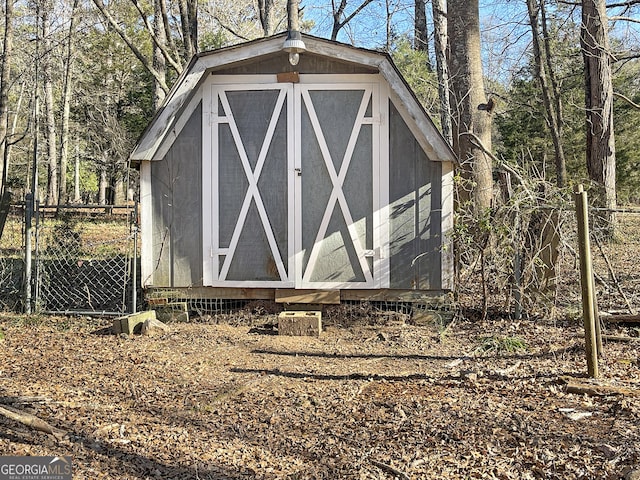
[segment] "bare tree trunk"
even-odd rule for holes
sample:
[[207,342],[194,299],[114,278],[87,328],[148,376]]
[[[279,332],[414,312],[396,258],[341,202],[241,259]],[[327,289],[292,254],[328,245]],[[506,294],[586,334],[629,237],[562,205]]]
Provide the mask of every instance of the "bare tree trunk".
[[484,151],[491,151],[491,115],[494,105],[492,100],[487,101],[484,90],[480,46],[479,11],[478,0],[451,0],[448,4],[448,32],[450,49],[451,101],[453,108],[453,148],[459,159],[461,173],[466,185],[459,189],[458,197],[461,203],[472,201],[476,210],[481,211],[491,207],[493,193],[492,160]]
[[54,205],[58,203],[58,162],[56,133],[54,100],[52,70],[52,55],[53,43],[51,39],[50,22],[50,13],[53,7],[51,3],[45,2],[44,8],[42,12],[42,27],[43,43],[45,54],[43,65],[43,79],[45,102],[46,135],[48,150],[48,173],[46,203],[48,205]]
[[108,186],[107,175],[106,165],[102,165],[100,169],[99,192],[98,203],[101,205],[105,205],[107,200],[107,190]]
[[13,4],[14,0],[6,0],[5,5],[5,26],[3,48],[0,67],[0,195],[4,192],[8,171],[8,141],[7,137],[9,117],[9,89],[11,69],[13,42]]
[[272,32],[272,21],[274,4],[274,0],[258,0],[258,6],[260,22],[263,32],[263,36],[265,37],[269,36]]
[[545,58],[547,65],[547,72],[551,85],[553,102],[555,102],[555,110],[560,133],[560,139],[562,135],[564,124],[563,106],[559,83],[556,77],[553,61],[553,56],[551,51],[552,35],[548,29],[548,23],[546,13],[546,5],[544,1],[539,2],[540,9],[542,30],[542,38],[545,54]]
[[428,59],[429,50],[428,37],[428,30],[426,14],[426,4],[425,0],[415,0],[414,5],[414,50],[426,52],[427,56],[427,66],[431,71],[431,65]]
[[183,59],[188,62],[191,57],[198,51],[197,36],[197,0],[179,0],[179,6],[184,48]]
[[[587,141],[586,160],[589,178],[600,186],[602,198],[599,205],[609,209],[616,209],[616,190],[615,141],[613,123],[613,94],[610,49],[608,34],[605,0],[582,0],[581,44],[585,67],[586,134]],[[606,214],[603,227],[612,235],[615,229],[615,213],[611,211]]]
[[438,85],[440,104],[440,114],[442,133],[449,143],[452,144],[452,134],[451,111],[449,93],[450,88],[449,81],[449,73],[447,61],[447,47],[448,43],[447,32],[447,17],[445,0],[432,0],[432,9],[434,28],[434,48],[438,81]]
[[79,0],[74,0],[70,16],[70,23],[67,38],[65,66],[64,76],[61,132],[60,151],[60,174],[59,197],[61,203],[65,203],[68,201],[67,188],[67,168],[69,152],[69,138],[70,108],[72,92],[72,79],[73,59],[74,55],[73,48],[76,27],[78,19],[76,13]]
[[[163,80],[166,78],[166,60],[159,46],[156,44],[165,42],[165,26],[162,20],[162,4],[163,0],[155,0],[154,3],[155,7],[154,18],[154,35],[157,40],[153,45],[153,68]],[[153,83],[155,84],[154,98],[154,107],[156,111],[163,102],[167,92],[162,86],[162,82],[157,81]]]
[[541,42],[539,27],[539,14],[544,0],[541,1],[539,6],[536,0],[527,0],[527,5],[532,35],[532,41],[536,71],[536,76],[542,92],[543,101],[546,113],[546,120],[553,142],[555,154],[556,180],[558,187],[563,188],[567,185],[567,177],[565,156],[561,141],[562,137],[562,113],[560,107],[561,105],[559,96],[554,98],[555,92],[549,84],[545,65],[551,69],[551,64],[548,57],[546,63],[543,57],[547,57],[550,53],[548,48],[543,50]]
[[83,203],[80,194],[80,163],[79,146],[76,142],[75,162],[74,175],[74,198],[73,203]]

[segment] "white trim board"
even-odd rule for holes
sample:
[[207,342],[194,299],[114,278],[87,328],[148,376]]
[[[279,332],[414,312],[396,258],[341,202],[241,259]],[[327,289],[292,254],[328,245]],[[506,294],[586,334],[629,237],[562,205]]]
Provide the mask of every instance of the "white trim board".
[[153,274],[154,270],[153,259],[153,212],[152,197],[151,174],[152,166],[150,162],[145,162],[141,165],[140,174],[140,196],[141,236],[143,241],[141,243],[141,286],[145,287],[153,285]]

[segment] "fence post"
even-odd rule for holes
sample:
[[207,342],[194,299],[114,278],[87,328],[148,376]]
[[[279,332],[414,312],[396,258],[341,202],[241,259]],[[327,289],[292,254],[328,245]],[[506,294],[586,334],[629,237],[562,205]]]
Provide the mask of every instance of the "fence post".
[[132,262],[133,260],[132,271],[132,313],[137,313],[137,261],[138,239],[138,203],[136,199],[134,206],[134,209],[132,222],[133,226],[133,239],[134,243],[133,248],[133,255]]
[[32,192],[25,195],[25,265],[24,288],[25,314],[32,314],[32,262],[32,231],[33,207],[34,205]]
[[514,319],[518,320],[522,319],[522,298],[523,294],[522,287],[522,271],[521,242],[520,214],[519,209],[516,211],[515,222],[516,235],[515,242],[515,249],[513,271],[514,269],[515,297]]
[[575,197],[578,231],[578,238],[582,297],[583,319],[585,331],[585,338],[588,373],[590,377],[595,378],[599,376],[598,367],[598,346],[596,330],[594,285],[591,258],[588,218],[588,207],[587,194],[584,190],[582,185],[578,185],[575,190]]

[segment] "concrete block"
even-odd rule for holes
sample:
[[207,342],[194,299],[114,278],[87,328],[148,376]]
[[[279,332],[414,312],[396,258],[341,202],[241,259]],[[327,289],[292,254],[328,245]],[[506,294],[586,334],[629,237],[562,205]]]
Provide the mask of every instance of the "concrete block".
[[144,321],[142,325],[141,330],[142,335],[151,336],[158,334],[162,334],[170,331],[170,327],[161,321],[151,318]]
[[321,325],[321,311],[285,311],[279,314],[278,320],[278,331],[279,335],[306,336],[319,336],[322,330]]
[[116,334],[125,333],[129,335],[135,333],[139,333],[142,327],[142,323],[149,319],[156,319],[156,314],[154,310],[139,312],[121,317],[115,319],[113,323],[113,332]]
[[165,323],[178,322],[189,322],[188,307],[186,302],[170,302],[163,305],[157,305],[150,307],[155,310],[157,319]]

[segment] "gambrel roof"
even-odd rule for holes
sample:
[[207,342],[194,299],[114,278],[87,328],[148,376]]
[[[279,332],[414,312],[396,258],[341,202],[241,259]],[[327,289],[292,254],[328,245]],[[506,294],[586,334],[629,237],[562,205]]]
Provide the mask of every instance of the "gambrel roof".
[[[160,160],[186,120],[180,118],[190,103],[201,101],[195,96],[208,73],[229,66],[240,65],[278,54],[287,55],[282,49],[286,33],[282,33],[274,36],[216,50],[200,53],[194,56],[174,85],[161,107],[139,140],[130,156],[130,160],[134,162],[153,160]],[[416,138],[431,160],[438,161],[455,161],[455,156],[450,146],[443,137],[418,101],[414,94],[395,66],[388,54],[360,48],[303,34],[303,38],[307,51],[300,56],[314,55],[363,67],[380,74],[388,83],[393,97],[399,101],[410,118],[411,127]]]

